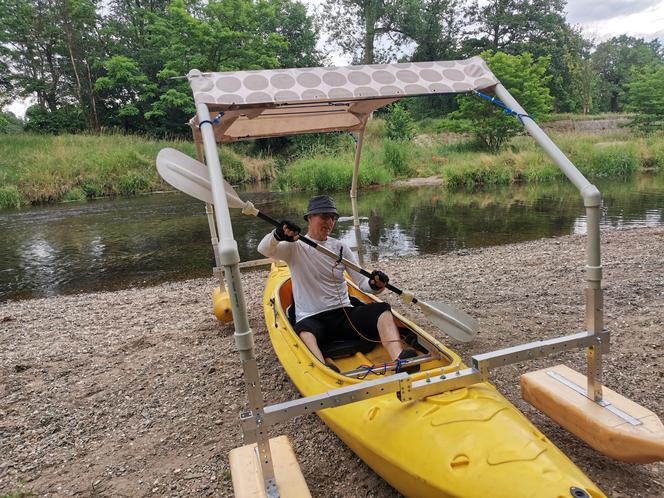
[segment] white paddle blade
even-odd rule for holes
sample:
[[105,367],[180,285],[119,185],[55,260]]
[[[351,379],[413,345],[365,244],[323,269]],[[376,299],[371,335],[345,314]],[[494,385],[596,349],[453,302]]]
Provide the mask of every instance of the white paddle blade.
[[[207,203],[213,203],[209,174],[206,165],[175,149],[165,148],[160,151],[157,157],[157,168],[159,173],[165,181],[177,189],[195,198]],[[224,188],[229,208],[244,208],[246,203],[239,198],[231,185],[224,181]]]
[[427,318],[436,326],[452,338],[460,342],[471,342],[475,337],[479,329],[479,322],[462,311],[452,307],[446,304],[437,302],[433,303],[427,303],[419,300],[416,304]]
[[206,166],[183,153],[171,148],[165,148],[160,151],[157,157],[157,169],[162,178],[173,187],[195,198],[207,203],[213,203],[208,172]]

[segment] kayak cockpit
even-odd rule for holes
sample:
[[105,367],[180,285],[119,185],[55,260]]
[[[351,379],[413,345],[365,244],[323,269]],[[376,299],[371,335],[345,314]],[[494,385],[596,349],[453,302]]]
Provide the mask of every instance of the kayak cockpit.
[[[334,365],[340,370],[342,376],[362,380],[397,373],[407,367],[419,365],[420,372],[412,375],[419,377],[427,375],[439,375],[460,367],[460,359],[418,326],[396,312],[392,310],[403,344],[416,350],[417,356],[406,361],[392,361],[387,352],[380,342],[369,343],[358,336],[358,340],[336,341],[320,348],[327,362]],[[288,277],[279,286],[274,305],[275,315],[283,313],[289,324],[289,331],[292,335],[291,339],[297,341],[299,347],[309,351],[292,328],[294,324],[294,306],[291,281]],[[348,281],[349,295],[354,306],[381,301],[375,296],[363,293],[354,283]],[[330,374],[335,374],[330,370]]]

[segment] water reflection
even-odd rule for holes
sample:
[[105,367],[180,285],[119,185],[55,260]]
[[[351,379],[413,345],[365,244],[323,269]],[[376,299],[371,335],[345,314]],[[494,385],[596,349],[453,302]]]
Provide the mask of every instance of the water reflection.
[[[106,290],[209,275],[214,262],[203,204],[182,194],[163,194],[133,198],[51,206],[0,213],[0,300],[95,290]],[[565,183],[504,188],[479,193],[447,192],[439,187],[384,189],[361,192],[358,200],[359,226],[367,262],[382,256],[411,255],[449,252],[464,248],[503,244],[573,233],[585,233],[586,223],[583,203],[573,186]],[[603,229],[663,225],[664,195],[664,174],[637,177],[627,181],[597,181],[604,198],[602,224]],[[302,221],[309,194],[245,192],[243,196],[272,217]],[[242,260],[260,258],[254,247],[271,227],[258,219],[232,211],[232,221]],[[342,217],[334,234],[355,246],[351,201],[345,192],[335,195]]]

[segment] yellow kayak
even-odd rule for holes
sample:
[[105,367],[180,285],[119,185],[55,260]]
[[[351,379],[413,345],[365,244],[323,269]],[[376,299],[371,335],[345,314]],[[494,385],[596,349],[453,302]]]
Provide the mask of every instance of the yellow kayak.
[[[376,472],[403,495],[413,497],[508,497],[597,498],[605,496],[576,466],[489,383],[480,383],[470,387],[431,396],[422,400],[403,403],[393,393],[317,412],[337,436]],[[273,264],[264,293],[264,313],[272,345],[284,369],[303,396],[310,396],[395,373],[394,367],[379,343],[368,353],[344,351],[344,344],[329,353],[337,358],[325,356],[340,369],[341,375],[319,362],[297,336],[289,321],[287,311],[292,301],[290,273],[286,264]],[[415,363],[420,364],[421,372],[410,375],[414,380],[451,373],[466,368],[456,354],[409,320],[394,312],[402,336],[408,344],[419,351]],[[365,303],[378,298],[364,294],[349,282],[350,294]],[[369,370],[370,365],[388,365]]]

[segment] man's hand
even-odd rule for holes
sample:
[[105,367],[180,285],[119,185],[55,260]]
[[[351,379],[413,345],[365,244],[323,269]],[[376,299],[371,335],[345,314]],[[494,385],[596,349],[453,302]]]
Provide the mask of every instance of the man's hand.
[[291,222],[286,220],[282,220],[279,227],[276,228],[274,232],[274,238],[279,241],[295,242],[298,238],[301,230],[299,226]]
[[375,269],[371,274],[369,281],[369,285],[374,291],[378,291],[383,289],[389,281],[389,277],[384,273]]

